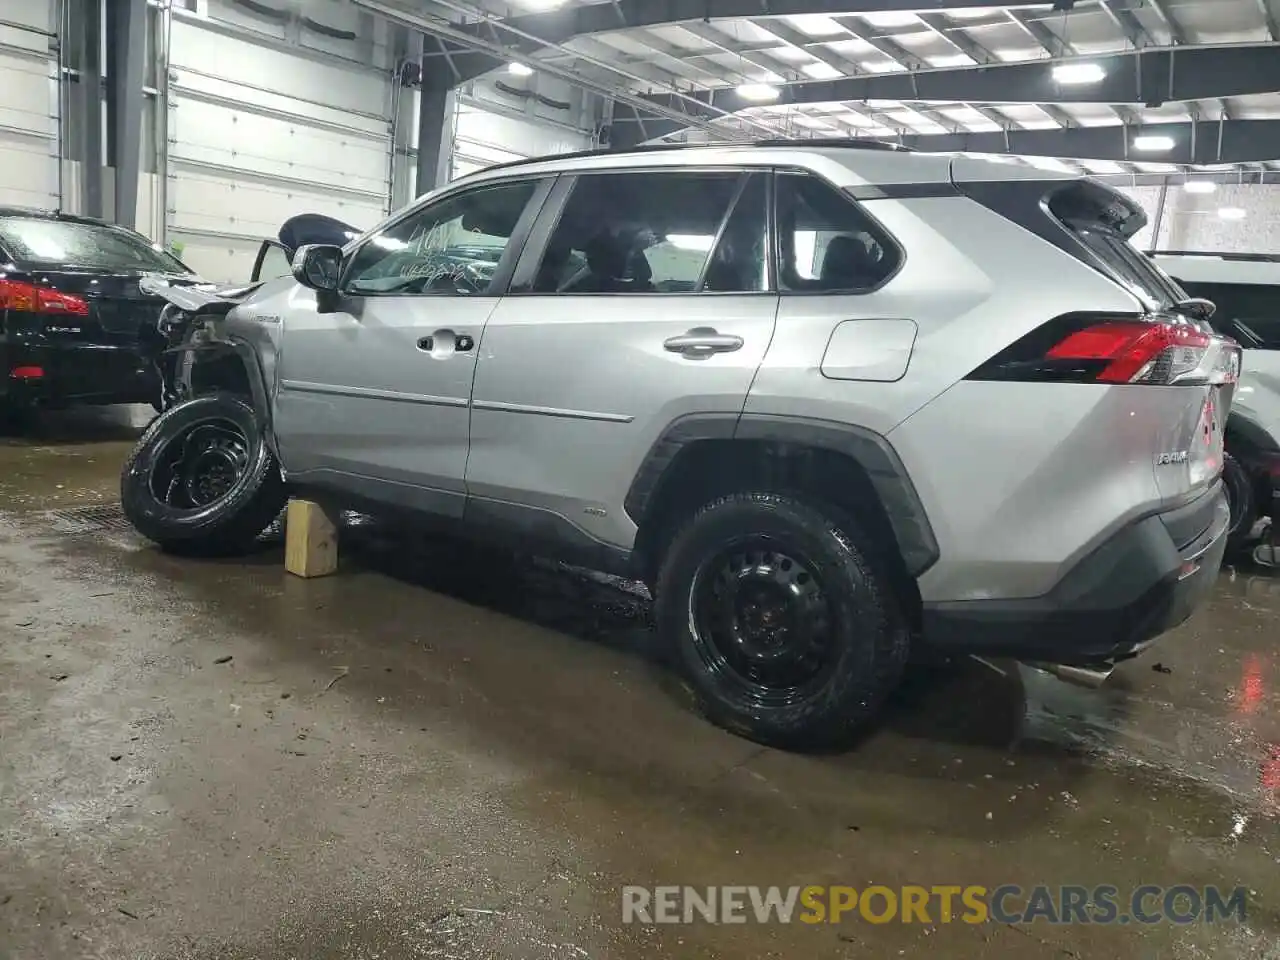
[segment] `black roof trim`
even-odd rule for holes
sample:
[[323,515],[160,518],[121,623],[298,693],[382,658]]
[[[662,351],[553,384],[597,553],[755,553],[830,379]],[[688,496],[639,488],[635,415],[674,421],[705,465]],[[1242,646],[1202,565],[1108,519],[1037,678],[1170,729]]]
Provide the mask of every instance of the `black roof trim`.
[[706,149],[742,147],[776,148],[783,147],[795,147],[819,149],[840,148],[894,152],[916,152],[910,148],[887,141],[851,137],[847,138],[820,138],[768,139],[749,141],[729,141],[688,144],[684,143],[666,143],[641,145],[619,150],[604,148],[549,155],[504,162],[484,168],[484,172],[515,168],[526,165],[554,160],[574,160],[605,156],[622,156],[653,153],[687,151]]

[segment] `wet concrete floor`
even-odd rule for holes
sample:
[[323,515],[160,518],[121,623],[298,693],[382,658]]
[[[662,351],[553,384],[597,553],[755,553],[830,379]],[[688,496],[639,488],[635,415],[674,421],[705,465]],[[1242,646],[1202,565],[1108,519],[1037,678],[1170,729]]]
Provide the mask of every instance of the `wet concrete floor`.
[[[763,749],[713,728],[692,713],[679,683],[658,665],[644,599],[579,572],[444,541],[403,543],[372,527],[352,536],[339,576],[307,582],[285,576],[278,543],[234,563],[165,557],[136,539],[111,508],[120,464],[145,414],[92,411],[49,418],[32,437],[0,438],[0,959],[230,960],[420,958],[1267,958],[1280,958],[1280,697],[1276,696],[1280,580],[1258,570],[1226,570],[1210,606],[1098,691],[1083,691],[1011,663],[913,670],[884,719],[843,755],[803,756]],[[1246,922],[1110,926],[988,923],[871,924],[853,914],[834,924],[623,925],[623,885],[938,885],[1215,885],[1249,889]]]

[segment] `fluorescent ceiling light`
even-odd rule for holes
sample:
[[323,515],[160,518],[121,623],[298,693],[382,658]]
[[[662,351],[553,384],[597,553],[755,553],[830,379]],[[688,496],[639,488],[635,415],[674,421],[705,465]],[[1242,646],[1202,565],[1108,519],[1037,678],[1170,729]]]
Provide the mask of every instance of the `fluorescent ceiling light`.
[[745,99],[760,102],[776,100],[780,95],[779,89],[775,86],[764,83],[744,83],[737,87],[738,94]]
[[1245,218],[1247,214],[1245,209],[1237,207],[1220,207],[1217,212],[1219,218],[1226,220],[1241,220]]
[[982,8],[976,7],[974,8],[948,10],[946,16],[951,19],[978,19],[990,16],[1001,12],[998,8]]
[[821,61],[806,64],[801,67],[802,72],[812,78],[820,80],[833,79],[843,76],[842,72],[829,64]]
[[513,62],[508,65],[508,71],[512,76],[525,77],[532,75],[535,71],[530,67],[520,62]]
[[1068,85],[1088,84],[1100,82],[1105,76],[1105,71],[1100,64],[1084,62],[1082,63],[1063,63],[1054,66],[1052,72],[1053,77],[1059,84]]
[[1184,192],[1196,194],[1211,194],[1215,192],[1217,188],[1217,184],[1213,181],[1207,180],[1196,180],[1183,183]]
[[1162,152],[1172,150],[1176,143],[1172,137],[1160,135],[1140,135],[1133,138],[1132,145],[1134,149],[1142,151]]
[[860,17],[871,26],[879,28],[890,28],[916,25],[920,23],[918,17],[912,13],[891,12],[862,13]]

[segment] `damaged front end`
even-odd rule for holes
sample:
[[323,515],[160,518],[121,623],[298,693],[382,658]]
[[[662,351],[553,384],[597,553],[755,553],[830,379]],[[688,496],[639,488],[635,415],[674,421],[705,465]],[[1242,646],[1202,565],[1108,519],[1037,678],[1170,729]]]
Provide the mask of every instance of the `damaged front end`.
[[[157,329],[164,341],[164,348],[154,362],[161,384],[161,410],[208,391],[209,387],[226,387],[265,402],[265,390],[261,394],[243,368],[242,357],[253,354],[252,345],[241,346],[236,338],[228,332],[226,321],[231,311],[243,303],[262,287],[262,283],[233,287],[219,287],[211,284],[181,285],[157,277],[144,279],[140,284],[147,293],[167,301],[157,321]],[[196,377],[197,366],[204,368],[204,377]],[[234,357],[235,363],[220,362]]]

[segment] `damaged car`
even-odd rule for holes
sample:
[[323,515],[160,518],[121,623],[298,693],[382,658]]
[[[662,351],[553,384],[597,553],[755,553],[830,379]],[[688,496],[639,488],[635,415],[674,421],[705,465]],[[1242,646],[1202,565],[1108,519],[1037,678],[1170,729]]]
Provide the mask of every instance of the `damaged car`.
[[1147,222],[1140,206],[1100,182],[1066,174],[1036,177],[972,157],[913,153],[847,140],[717,145],[564,156],[497,166],[452,182],[350,242],[302,245],[287,276],[226,291],[153,282],[173,346],[172,405],[142,435],[121,476],[123,510],[137,530],[167,550],[229,554],[246,549],[293,495],[478,538],[643,582],[653,596],[658,636],[712,721],[759,742],[789,747],[841,742],[879,710],[915,649],[1022,659],[1066,678],[1096,682],[1192,614],[1212,590],[1225,549],[1230,514],[1222,480],[1224,431],[1239,371],[1239,345],[1200,326],[1179,292],[1129,241]]

